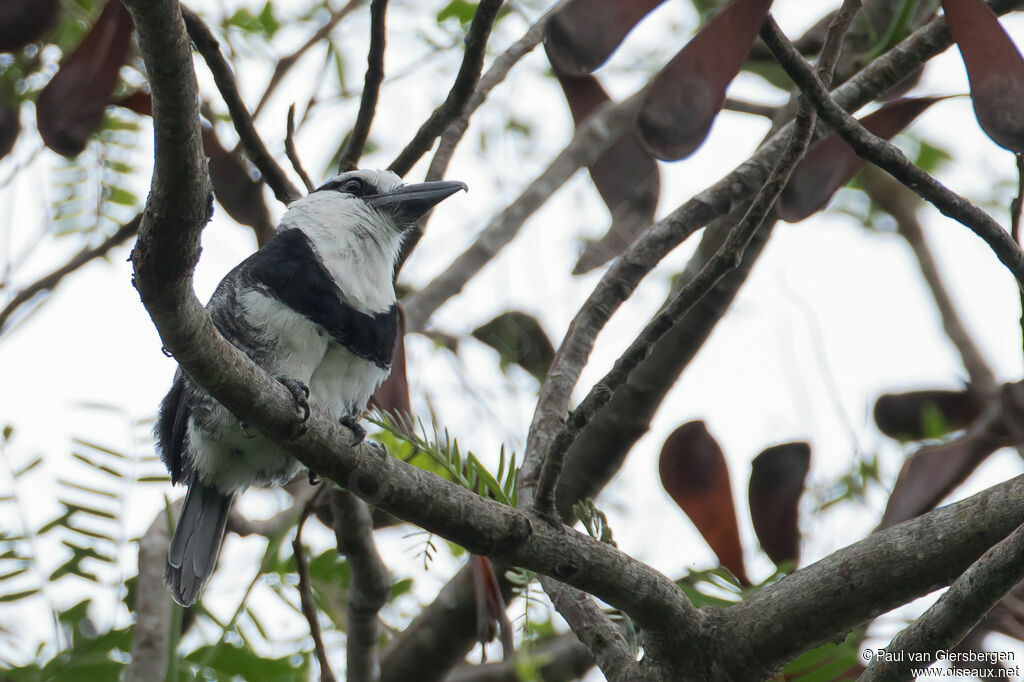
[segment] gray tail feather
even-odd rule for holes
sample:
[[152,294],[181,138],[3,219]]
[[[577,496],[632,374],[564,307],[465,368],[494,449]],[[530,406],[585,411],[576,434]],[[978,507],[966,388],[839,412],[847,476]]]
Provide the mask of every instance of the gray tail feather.
[[225,495],[214,488],[201,483],[197,475],[193,474],[178,523],[170,544],[164,575],[164,581],[176,602],[184,606],[190,606],[197,598],[214,570],[225,532],[227,517],[234,495]]

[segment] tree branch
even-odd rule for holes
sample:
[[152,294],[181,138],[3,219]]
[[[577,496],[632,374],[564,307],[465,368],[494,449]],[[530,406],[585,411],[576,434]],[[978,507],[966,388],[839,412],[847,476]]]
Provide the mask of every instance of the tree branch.
[[[532,647],[529,652],[532,657],[544,662],[540,667],[541,679],[545,682],[571,682],[584,676],[594,665],[594,661],[587,648],[581,644],[574,633],[570,632],[546,640]],[[444,678],[444,682],[520,682],[521,678],[518,672],[519,661],[514,660],[476,665],[465,664],[455,668],[448,676]]]
[[766,679],[788,661],[809,648],[844,636],[850,629],[915,598],[949,584],[985,552],[1024,522],[1024,508],[1018,503],[1024,493],[1024,476],[1017,477],[966,499],[876,533],[790,575],[731,608],[712,611],[709,627],[723,647],[720,660],[733,679]]
[[773,52],[782,67],[815,106],[820,116],[862,157],[880,167],[937,208],[944,214],[971,229],[988,244],[997,257],[1013,275],[1020,286],[1024,287],[1024,254],[998,222],[965,198],[950,190],[909,161],[898,148],[869,132],[832,99],[798,51],[792,46],[772,20],[762,32],[761,37]]
[[914,652],[933,654],[936,650],[947,650],[955,646],[985,615],[1002,598],[1024,577],[1024,524],[984,554],[956,579],[945,593],[911,625],[897,635],[886,648],[886,652],[899,655],[888,661],[884,656],[875,658],[859,679],[863,682],[877,682],[910,679],[912,666],[922,668],[921,663],[914,663],[908,654]]
[[590,596],[550,578],[542,577],[540,581],[543,588],[550,598],[555,608],[567,622],[580,641],[584,643],[604,675],[608,680],[618,680],[627,679],[636,674],[636,661],[622,635],[597,605]]
[[294,136],[295,128],[294,121],[295,107],[293,103],[288,110],[286,122],[286,132],[285,145],[286,155],[291,163],[293,168],[305,185],[307,192],[314,191],[314,185],[303,167],[294,143]]
[[185,6],[181,9],[189,35],[208,66],[227,107],[236,131],[248,157],[257,168],[280,202],[287,204],[302,195],[267,150],[255,127],[252,119],[240,94],[230,67],[220,51],[219,43],[199,16]]
[[138,577],[134,610],[135,620],[131,649],[131,660],[125,672],[125,682],[148,682],[165,679],[170,655],[176,656],[177,652],[170,651],[173,603],[164,585],[163,573],[170,541],[168,511],[162,508],[139,541],[138,564]]
[[461,113],[480,76],[488,38],[503,0],[481,0],[478,6],[465,40],[465,50],[463,60],[453,85],[446,99],[428,118],[421,126],[413,138],[391,164],[388,169],[403,177],[412,167],[430,148],[436,138],[443,133],[451,121]]
[[370,11],[371,18],[370,39],[367,61],[367,69],[357,117],[344,150],[339,160],[338,169],[339,173],[355,169],[362,154],[374,116],[380,90],[384,77],[384,54],[386,38],[385,20],[387,8],[387,0],[372,0]]
[[19,308],[39,294],[53,289],[67,276],[95,259],[105,257],[109,252],[127,241],[137,233],[142,217],[141,213],[120,227],[117,231],[95,247],[84,249],[63,265],[21,289],[10,299],[0,312],[0,336],[6,331],[5,324]]
[[304,507],[298,522],[295,536],[292,542],[293,555],[296,563],[296,569],[298,576],[298,589],[300,596],[301,610],[308,624],[320,670],[320,682],[335,682],[335,677],[326,653],[318,617],[318,610],[313,598],[310,582],[308,565],[305,554],[305,548],[302,543],[302,531],[306,521],[312,510],[312,505],[319,495],[315,495]]
[[333,524],[339,553],[346,556],[351,570],[348,594],[347,661],[346,680],[350,682],[375,682],[381,677],[378,652],[380,633],[378,613],[387,601],[390,593],[390,579],[387,569],[376,548],[373,538],[373,520],[366,503],[348,491],[340,488],[330,490]]
[[260,99],[252,114],[253,119],[257,118],[267,102],[287,73],[309,49],[318,45],[326,38],[342,19],[364,2],[366,0],[350,0],[339,9],[333,12],[324,25],[317,29],[309,39],[294,52],[277,60],[274,70]]

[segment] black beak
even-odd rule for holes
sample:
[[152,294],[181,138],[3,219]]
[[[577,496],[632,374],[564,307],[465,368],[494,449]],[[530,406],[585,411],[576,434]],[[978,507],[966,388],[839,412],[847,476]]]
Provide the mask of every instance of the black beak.
[[414,184],[407,184],[386,193],[364,196],[363,200],[370,206],[389,215],[400,225],[413,223],[446,198],[461,190],[468,191],[467,184],[457,181],[437,181]]

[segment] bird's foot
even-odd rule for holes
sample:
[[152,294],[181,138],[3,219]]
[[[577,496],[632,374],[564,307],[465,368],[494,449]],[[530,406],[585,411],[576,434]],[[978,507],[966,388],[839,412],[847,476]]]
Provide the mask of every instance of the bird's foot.
[[363,442],[366,435],[366,431],[358,422],[357,418],[350,415],[340,418],[339,423],[349,429],[355,440],[354,445],[358,445]]
[[251,439],[255,438],[257,434],[253,433],[250,429],[248,423],[239,421],[239,427],[243,438],[247,439]]
[[285,376],[277,376],[277,380],[290,391],[300,412],[300,423],[304,423],[309,419],[310,413],[310,407],[308,401],[310,391],[307,385],[296,379]]

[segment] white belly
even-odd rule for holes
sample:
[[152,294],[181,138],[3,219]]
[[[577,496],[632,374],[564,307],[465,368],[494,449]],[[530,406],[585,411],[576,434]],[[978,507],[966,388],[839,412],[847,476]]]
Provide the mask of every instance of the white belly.
[[336,420],[346,417],[358,417],[365,408],[369,399],[389,374],[389,370],[383,370],[373,363],[355,355],[336,343],[331,343],[321,363],[313,374],[309,385],[311,392],[311,402],[328,412]]

